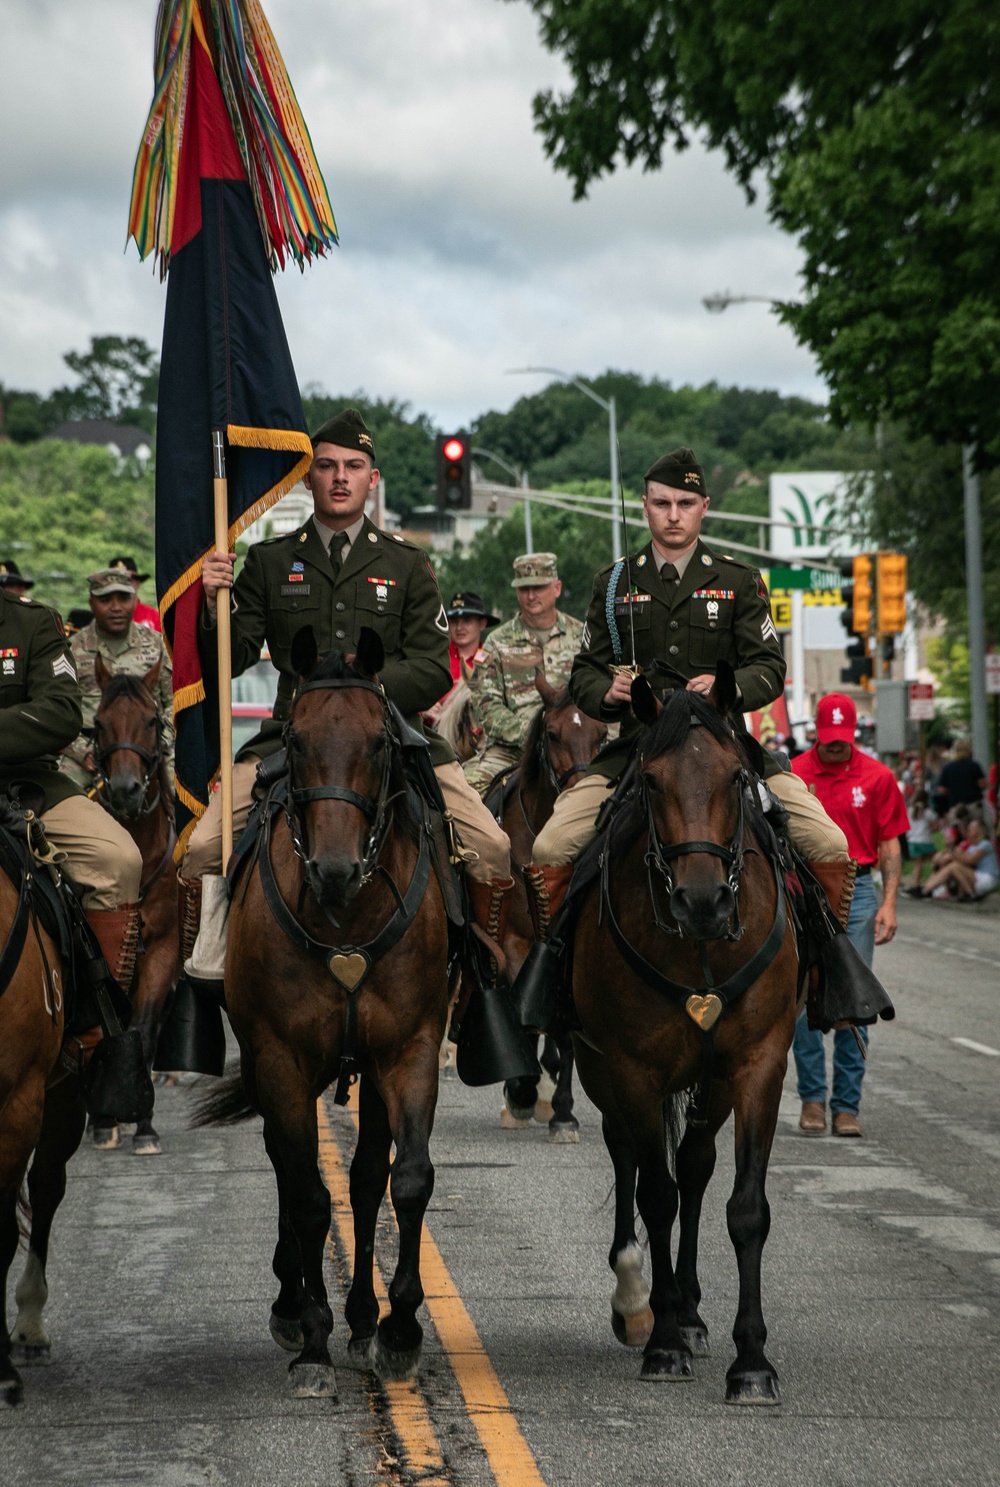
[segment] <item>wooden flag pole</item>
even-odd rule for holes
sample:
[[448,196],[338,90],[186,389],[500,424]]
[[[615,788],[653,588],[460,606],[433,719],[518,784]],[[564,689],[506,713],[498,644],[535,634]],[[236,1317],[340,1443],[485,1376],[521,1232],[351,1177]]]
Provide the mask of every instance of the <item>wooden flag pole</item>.
[[[232,746],[230,589],[224,588],[219,591],[217,598],[217,651],[221,802],[222,812],[222,870],[225,874],[233,849],[233,797]],[[229,551],[228,491],[225,460],[224,433],[220,430],[212,430],[215,549],[224,553]]]

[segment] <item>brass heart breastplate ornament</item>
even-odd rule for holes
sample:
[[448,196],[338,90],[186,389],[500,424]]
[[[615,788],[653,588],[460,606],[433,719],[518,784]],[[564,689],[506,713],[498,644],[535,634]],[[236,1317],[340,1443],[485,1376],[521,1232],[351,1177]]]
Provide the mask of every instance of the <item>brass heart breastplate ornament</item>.
[[359,984],[367,973],[369,966],[368,957],[356,951],[349,953],[335,953],[328,957],[327,963],[330,973],[346,991],[353,991]]
[[712,992],[706,995],[696,994],[689,995],[685,1003],[685,1009],[694,1022],[705,1032],[710,1031],[718,1020],[724,1008],[722,1000]]

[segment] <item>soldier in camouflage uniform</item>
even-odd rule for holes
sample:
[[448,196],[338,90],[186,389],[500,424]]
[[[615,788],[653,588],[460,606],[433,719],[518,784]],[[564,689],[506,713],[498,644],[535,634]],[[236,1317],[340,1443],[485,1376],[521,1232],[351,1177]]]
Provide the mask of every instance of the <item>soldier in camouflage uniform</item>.
[[[172,669],[162,636],[150,627],[133,622],[136,594],[128,574],[110,567],[88,576],[92,622],[74,634],[69,644],[81,687],[84,729],[92,728],[102,692],[95,676],[95,661],[98,655],[109,673],[126,673],[142,679],[158,664],[160,669],[152,685],[162,725],[164,754],[169,782],[173,788],[174,731],[172,717]],[[95,775],[92,759],[92,741],[82,732],[62,754],[59,768],[84,791],[94,785]]]
[[541,670],[552,687],[561,688],[568,683],[575,656],[580,647],[583,626],[580,621],[555,609],[561,590],[555,554],[539,553],[515,558],[513,585],[521,613],[492,632],[477,653],[469,687],[488,742],[484,751],[464,767],[467,779],[482,795],[498,772],[516,763],[541,700],[535,686],[536,669]]

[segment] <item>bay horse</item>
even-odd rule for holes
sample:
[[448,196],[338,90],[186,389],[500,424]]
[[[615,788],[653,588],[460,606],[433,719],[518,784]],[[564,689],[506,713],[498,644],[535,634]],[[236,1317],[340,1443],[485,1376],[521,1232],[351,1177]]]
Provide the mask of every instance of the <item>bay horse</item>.
[[[523,878],[524,869],[530,864],[535,839],[549,818],[559,795],[584,775],[607,737],[607,726],[587,716],[570,698],[567,688],[554,688],[537,669],[534,683],[542,704],[533,717],[517,766],[488,789],[485,799],[510,839],[515,888],[503,948],[507,960],[509,979],[512,984],[527,957],[534,935]],[[568,1031],[553,1037],[545,1036],[540,1062],[556,1085],[551,1098],[552,1113],[549,1122],[549,1139],[557,1145],[579,1141],[579,1124],[573,1113],[572,1081],[574,1058],[572,1038]],[[505,1099],[512,1118],[527,1125],[537,1105],[538,1078],[526,1077],[505,1084]]]
[[[766,1337],[761,1298],[761,1256],[771,1220],[764,1185],[797,1009],[797,949],[780,870],[762,850],[767,836],[747,748],[726,717],[738,707],[734,672],[720,662],[710,697],[679,690],[661,708],[641,675],[632,685],[632,709],[648,727],[638,746],[637,781],[630,799],[592,850],[601,868],[585,893],[572,940],[572,993],[579,1021],[577,1060],[582,1083],[603,1114],[603,1132],[615,1173],[615,1226],[609,1261],[617,1279],[611,1317],[618,1340],[645,1347],[641,1378],[656,1382],[691,1378],[692,1358],[709,1352],[697,1268],[698,1229],[703,1196],[714,1167],[716,1135],[732,1111],[735,1119],[736,1179],[726,1214],[739,1272],[739,1304],[733,1333],[737,1356],[727,1372],[727,1403],[778,1405],[777,1373],[764,1352]],[[645,1285],[635,1230],[636,1202],[648,1235],[653,1287]],[[680,1095],[698,1089],[679,1146]],[[680,1205],[680,1226],[676,1270],[671,1261],[671,1230]]]
[[[169,785],[164,754],[162,725],[153,689],[159,677],[159,661],[141,678],[124,673],[109,673],[100,656],[95,656],[95,678],[102,692],[93,727],[93,757],[98,781],[97,800],[126,828],[142,854],[143,865],[140,892],[143,953],[138,956],[132,1025],[139,1029],[147,1064],[151,1068],[167,1003],[181,972],[177,872],[173,857],[176,842],[173,795]],[[156,1155],[163,1149],[151,1118],[138,1123],[132,1142],[135,1155]],[[95,1137],[101,1145],[117,1145],[117,1132],[101,1133],[95,1127]]]
[[[317,1099],[337,1079],[337,1100],[346,1101],[348,1072],[360,1073],[358,1142],[349,1173],[355,1240],[355,1271],[345,1305],[350,1351],[384,1378],[412,1378],[418,1364],[423,1331],[415,1315],[423,1299],[419,1265],[422,1222],[435,1180],[428,1148],[438,1092],[438,1057],[448,1009],[448,924],[442,890],[430,863],[430,832],[405,777],[397,725],[376,675],[384,662],[382,643],[373,630],[362,629],[355,656],[335,651],[318,660],[314,632],[307,626],[294,637],[290,658],[298,676],[287,727],[286,810],[267,811],[256,853],[235,880],[229,920],[225,983],[228,1013],[240,1046],[242,1091],[223,1088],[214,1101],[214,1118],[238,1118],[248,1107],[264,1115],[264,1144],[275,1171],[280,1216],[273,1268],[280,1284],[269,1324],[276,1343],[297,1355],[289,1365],[291,1393],[298,1397],[337,1397],[328,1341],[333,1325],[323,1274],[324,1248],[330,1224],[330,1198],[318,1168]],[[372,1279],[376,1222],[388,1181],[399,1230],[398,1262],[389,1291],[390,1311],[381,1321]]]
[[[32,1152],[59,1137],[57,1113],[45,1091],[58,1059],[64,1034],[64,971],[57,948],[34,913],[24,878],[36,865],[26,849],[16,848],[12,866],[20,881],[16,886],[7,872],[0,868],[0,1399],[15,1405],[23,1398],[23,1386],[15,1361],[34,1361],[23,1355],[16,1359],[7,1320],[7,1278],[20,1241],[19,1199]],[[0,826],[6,824],[14,830],[4,832],[5,844],[17,843],[19,830],[16,814],[0,800]],[[81,1101],[79,1124],[73,1149],[79,1144],[84,1120]]]

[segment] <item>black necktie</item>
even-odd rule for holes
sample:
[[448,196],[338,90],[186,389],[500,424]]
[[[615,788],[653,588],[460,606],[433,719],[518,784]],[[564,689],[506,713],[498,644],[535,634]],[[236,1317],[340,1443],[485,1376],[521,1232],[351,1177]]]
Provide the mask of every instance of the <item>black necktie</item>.
[[339,574],[342,568],[349,539],[346,530],[335,534],[330,542],[329,555],[331,566],[335,579]]
[[660,569],[660,575],[661,581],[666,587],[678,581],[679,577],[678,571],[674,565],[668,562],[664,562]]

